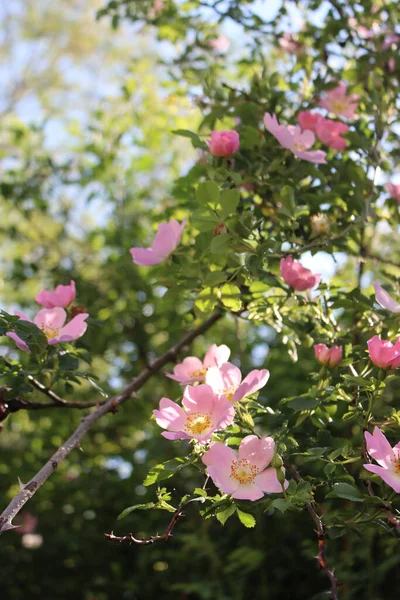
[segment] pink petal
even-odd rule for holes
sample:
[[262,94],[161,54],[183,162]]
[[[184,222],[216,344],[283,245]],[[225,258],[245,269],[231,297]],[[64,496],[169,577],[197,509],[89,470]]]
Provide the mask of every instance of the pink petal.
[[152,245],[152,249],[154,253],[164,259],[168,257],[175,249],[179,243],[186,220],[181,226],[179,222],[175,220],[172,220],[167,223],[160,223],[156,236]]
[[[254,482],[263,492],[268,493],[282,493],[282,486],[277,477],[277,473],[275,468],[270,468],[263,471],[256,476]],[[284,485],[284,489],[287,489],[289,482],[285,479]]]
[[224,397],[225,396],[221,396],[216,399],[213,409],[211,413],[211,419],[215,424],[215,430],[224,429],[230,425],[233,421],[235,416],[235,411],[234,407],[231,402]]
[[239,448],[238,455],[239,460],[248,460],[249,462],[257,467],[258,471],[262,471],[271,461],[274,454],[275,442],[271,437],[267,437],[260,439],[255,435],[249,435],[242,440]]
[[22,320],[27,321],[32,323],[33,322],[32,319],[23,313],[19,311],[15,311],[14,314],[20,318],[20,320]]
[[400,474],[396,473],[394,470],[390,470],[386,468],[381,467],[377,465],[367,464],[363,464],[365,469],[378,475],[397,493],[400,493]]
[[88,313],[82,313],[77,315],[68,323],[60,330],[59,335],[52,339],[49,339],[49,344],[72,341],[79,338],[85,334],[87,328],[87,324],[85,321],[89,315]]
[[71,280],[69,285],[66,286],[62,285],[58,285],[54,291],[42,290],[35,298],[37,302],[47,308],[62,307],[66,307],[70,305],[74,300],[76,296],[75,282]]
[[215,367],[209,368],[206,375],[206,383],[211,386],[215,393],[220,394],[227,393],[230,391],[235,391],[240,384],[242,378],[240,369],[231,363],[227,362],[222,365],[219,368]]
[[232,492],[232,498],[236,499],[249,500],[254,501],[259,499],[263,497],[263,493],[260,489],[254,482],[250,484],[240,484],[236,491]]
[[321,164],[327,164],[326,157],[326,152],[320,150],[314,151],[298,151],[292,148],[292,151],[297,157],[312,163]]
[[268,381],[270,375],[268,370],[253,370],[248,374],[234,394],[232,399],[234,403],[235,402],[246,396],[252,395],[253,394],[264,387]]
[[130,251],[134,263],[141,266],[153,266],[160,263],[165,259],[155,253],[152,248],[131,248]]
[[211,478],[216,486],[224,493],[229,494],[233,494],[237,490],[239,486],[239,482],[235,479],[230,476],[230,470],[228,471],[223,469],[219,466],[208,466],[207,471],[208,474]]
[[214,407],[214,403],[216,399],[216,396],[212,388],[209,385],[203,384],[196,386],[187,386],[184,391],[182,403],[187,412],[196,412],[204,414],[211,414]]
[[230,349],[226,345],[222,345],[218,346],[216,344],[212,344],[212,345],[207,352],[204,358],[203,365],[208,368],[215,366],[219,367],[224,363],[228,362],[230,355]]
[[209,450],[203,454],[202,459],[203,463],[207,466],[217,465],[227,470],[231,468],[232,462],[237,460],[237,456],[236,452],[232,449],[219,442],[211,444],[211,445]]
[[176,432],[181,432],[184,428],[187,418],[185,413],[181,407],[170,399],[163,397],[160,401],[159,410],[153,410],[157,423],[161,428],[172,430]]
[[56,307],[51,309],[41,309],[35,316],[33,321],[36,326],[43,330],[46,329],[54,329],[58,330],[64,325],[66,318],[66,313],[64,309],[60,307]]
[[25,352],[30,352],[29,346],[14,332],[7,332],[6,335],[14,341],[19,349]]
[[176,440],[185,439],[191,439],[189,435],[188,435],[184,432],[181,431],[177,432],[165,431],[161,433],[162,436],[167,439],[172,441]]
[[397,303],[382,287],[376,280],[372,284],[374,288],[376,295],[375,297],[378,304],[379,304],[384,308],[392,312],[396,313],[400,313],[400,303]]
[[375,427],[373,433],[365,432],[365,439],[368,452],[372,458],[378,462],[382,467],[391,468],[394,455],[393,449],[385,436],[378,427]]

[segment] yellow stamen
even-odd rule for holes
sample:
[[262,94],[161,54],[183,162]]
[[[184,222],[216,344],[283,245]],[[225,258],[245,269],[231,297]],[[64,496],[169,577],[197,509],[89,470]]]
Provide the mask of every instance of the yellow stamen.
[[252,464],[246,459],[241,459],[232,463],[231,470],[231,476],[242,484],[248,484],[252,483],[255,477],[258,473],[258,470],[256,466]]
[[187,416],[187,420],[185,425],[185,429],[186,433],[193,435],[200,435],[209,429],[213,427],[211,423],[210,415],[201,413],[193,413]]
[[197,371],[190,372],[189,375],[190,378],[196,378],[203,377],[206,375],[207,369],[205,368],[202,369]]
[[42,330],[47,339],[52,339],[58,336],[60,330],[58,329],[60,328],[42,327]]

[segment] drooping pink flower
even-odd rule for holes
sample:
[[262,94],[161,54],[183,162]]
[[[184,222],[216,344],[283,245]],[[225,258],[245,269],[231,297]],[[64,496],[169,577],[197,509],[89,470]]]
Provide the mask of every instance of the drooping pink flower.
[[210,153],[216,157],[222,157],[226,158],[232,155],[238,151],[240,146],[240,138],[238,133],[234,130],[227,130],[223,131],[213,131],[211,135],[211,139],[207,141],[209,148]]
[[352,95],[347,95],[347,86],[341,81],[336,88],[329,90],[325,92],[325,97],[320,100],[320,106],[337,115],[350,119],[354,118],[358,105],[359,96],[354,94]]
[[265,112],[264,119],[264,123],[266,128],[278,141],[283,147],[289,149],[293,154],[299,158],[313,163],[326,164],[326,153],[320,150],[314,151],[309,151],[315,141],[315,137],[312,131],[306,130],[302,132],[300,127],[291,125],[287,126],[280,125],[277,120],[276,115],[271,115]]
[[75,282],[71,280],[69,285],[58,285],[54,291],[42,290],[35,298],[37,303],[43,306],[48,309],[59,307],[63,308],[67,307],[75,300],[76,294]]
[[281,274],[285,282],[296,290],[299,291],[304,291],[312,288],[319,284],[321,277],[319,274],[314,274],[309,270],[302,266],[299,261],[291,259],[293,258],[289,256],[280,260],[280,268]]
[[309,110],[304,111],[300,111],[297,116],[298,122],[302,129],[303,130],[309,130],[315,133],[317,129],[317,126],[320,120],[324,118],[321,114],[317,113],[313,113]]
[[214,343],[208,350],[204,358],[203,362],[196,357],[191,356],[186,358],[180,363],[175,366],[173,370],[174,374],[165,373],[168,377],[184,385],[190,384],[194,382],[204,381],[208,369],[212,367],[219,367],[228,361],[230,356],[230,349],[225,345],[218,346]]
[[347,140],[340,136],[349,130],[349,126],[343,123],[324,118],[322,117],[317,124],[316,131],[317,136],[321,142],[336,150],[344,150],[347,145]]
[[[260,439],[254,435],[249,435],[242,440],[237,453],[232,449],[219,442],[212,444],[210,448],[202,457],[202,461],[207,467],[207,472],[215,484],[223,493],[231,494],[232,498],[252,501],[262,498],[265,493],[282,493],[282,486],[278,479],[276,469],[271,467],[267,468],[273,458],[275,443],[271,436]],[[284,488],[288,488],[288,483],[285,479]]]
[[234,407],[225,397],[215,394],[211,387],[205,384],[201,384],[197,386],[187,386],[184,392],[182,404],[183,408],[169,399],[164,397],[160,400],[159,410],[153,410],[158,426],[168,430],[162,433],[163,437],[171,440],[184,439],[195,439],[201,442],[207,442],[215,431],[224,429],[232,423],[235,415]]
[[373,281],[372,283],[376,294],[375,298],[378,304],[384,308],[392,312],[396,313],[400,313],[400,303],[396,302],[383,288],[377,281]]
[[385,185],[385,190],[395,199],[400,203],[400,184],[393,184],[389,183]]
[[368,464],[363,464],[364,468],[371,472],[376,474],[382,478],[396,493],[400,493],[400,441],[392,448],[386,437],[377,426],[375,427],[373,433],[365,432],[365,438],[368,454],[380,465]]
[[215,49],[217,51],[222,53],[226,51],[229,47],[231,43],[229,39],[225,36],[221,35],[214,39],[213,39],[209,42],[211,47]]
[[151,247],[145,248],[131,248],[130,251],[134,263],[143,266],[153,266],[158,264],[165,260],[176,248],[180,242],[183,230],[186,224],[186,218],[180,223],[174,219],[166,223],[160,223],[156,236]]
[[333,346],[329,348],[324,344],[314,344],[315,359],[321,364],[325,366],[331,367],[335,367],[342,359],[343,354],[343,350],[342,346]]
[[394,345],[390,341],[382,340],[377,336],[373,336],[368,342],[368,348],[371,361],[377,366],[384,369],[397,369],[400,365],[400,337]]
[[249,373],[242,382],[241,370],[230,362],[226,362],[222,366],[209,368],[206,375],[206,383],[211,386],[215,393],[223,395],[231,402],[236,402],[247,396],[253,394],[264,387],[268,381],[269,377],[269,370],[254,370]]
[[[86,313],[79,314],[72,319],[65,325],[67,315],[64,309],[60,307],[56,307],[51,309],[41,309],[36,315],[32,321],[29,317],[20,312],[15,312],[16,316],[25,321],[32,322],[40,329],[41,329],[47,338],[48,344],[53,345],[59,343],[72,341],[83,336],[87,328],[87,323],[85,322],[89,315]],[[25,342],[14,332],[8,332],[7,336],[14,340],[16,344],[21,350],[29,352],[29,348]]]

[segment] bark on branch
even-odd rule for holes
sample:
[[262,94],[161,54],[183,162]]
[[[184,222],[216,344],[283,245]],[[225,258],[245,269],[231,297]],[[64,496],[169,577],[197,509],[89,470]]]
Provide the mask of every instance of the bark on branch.
[[134,395],[152,376],[160,371],[167,363],[176,359],[180,351],[188,345],[197,337],[206,331],[217,321],[222,317],[222,313],[216,312],[199,326],[188,333],[175,345],[145,369],[124,388],[121,393],[111,398],[103,404],[98,406],[92,413],[85,417],[80,425],[66,441],[27,484],[21,487],[20,491],[13,499],[0,517],[0,534],[15,527],[12,522],[15,517],[23,507],[52,474],[73,449],[79,447],[81,440],[91,428],[101,417],[110,412],[114,412],[122,404]]

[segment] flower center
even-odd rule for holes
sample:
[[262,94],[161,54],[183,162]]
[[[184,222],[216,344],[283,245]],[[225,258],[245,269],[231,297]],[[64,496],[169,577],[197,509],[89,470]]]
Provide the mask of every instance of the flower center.
[[60,329],[58,328],[54,328],[42,326],[42,330],[47,339],[52,339],[58,336]]
[[332,102],[331,106],[333,110],[333,112],[335,112],[339,113],[344,111],[347,107],[347,105],[345,101],[343,100],[337,99]]
[[252,483],[254,479],[258,472],[258,470],[256,466],[250,463],[247,459],[242,459],[237,461],[233,461],[231,468],[231,474],[230,476],[237,480],[241,484],[248,484]]
[[195,435],[200,435],[204,433],[208,429],[212,428],[210,415],[201,413],[193,413],[187,416],[187,420],[185,426],[185,430],[188,434]]
[[395,472],[400,475],[400,452],[398,452],[397,457],[398,458],[394,458],[393,461]]
[[237,389],[238,388],[233,386],[224,390],[223,391],[223,395],[231,402],[233,398],[233,396]]
[[189,373],[189,377],[194,378],[204,377],[206,374],[207,370],[208,369],[204,368],[197,371],[194,371]]
[[302,142],[300,141],[295,141],[293,144],[293,148],[298,151],[303,151],[307,150],[307,146]]

